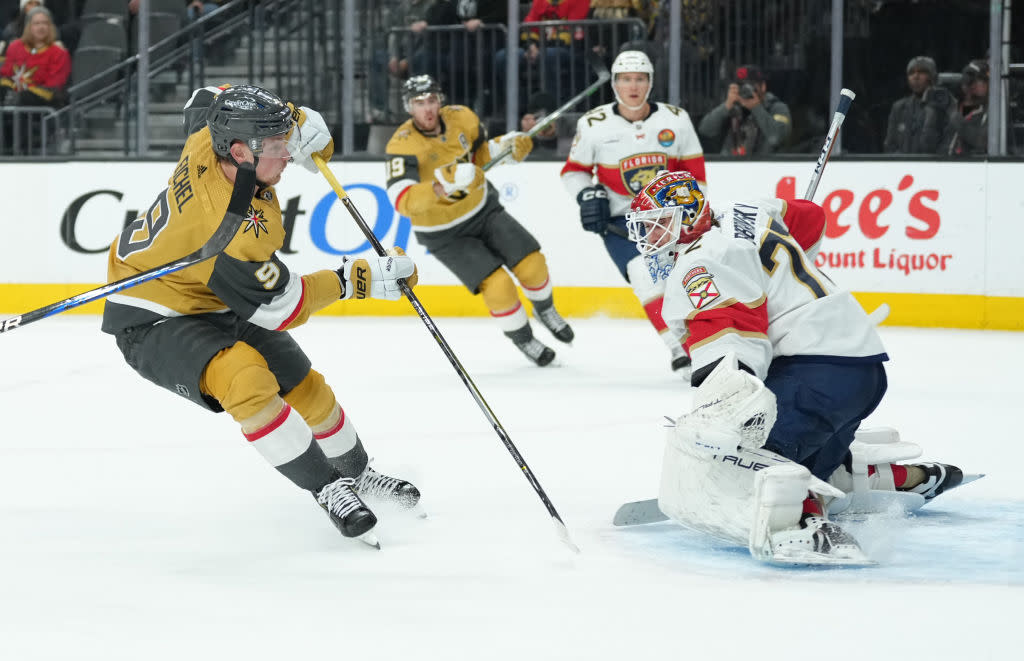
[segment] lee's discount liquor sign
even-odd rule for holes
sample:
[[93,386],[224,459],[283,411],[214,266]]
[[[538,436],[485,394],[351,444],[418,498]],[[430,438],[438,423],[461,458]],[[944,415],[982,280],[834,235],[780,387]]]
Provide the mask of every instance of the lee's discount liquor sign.
[[[984,293],[986,232],[990,230],[987,219],[986,163],[845,162],[829,164],[813,199],[825,209],[827,224],[815,264],[848,290],[859,291],[923,293]],[[709,166],[709,182],[713,207],[720,193],[745,197],[759,194],[790,199],[804,197],[811,167],[794,163],[748,164],[751,176],[730,176],[730,169],[743,167],[732,162]],[[737,181],[745,182],[742,189],[736,186]]]

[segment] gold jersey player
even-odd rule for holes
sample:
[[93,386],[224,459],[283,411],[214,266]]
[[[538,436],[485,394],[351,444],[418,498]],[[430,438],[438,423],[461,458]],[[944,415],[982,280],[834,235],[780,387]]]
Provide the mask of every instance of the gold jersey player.
[[244,219],[226,249],[214,258],[108,297],[101,329],[113,335],[128,364],[143,377],[204,408],[233,415],[248,442],[282,474],[299,487],[311,491],[342,534],[376,544],[372,531],[377,519],[364,500],[389,500],[415,508],[420,494],[411,483],[373,471],[351,418],[288,331],[306,322],[312,313],[339,299],[400,298],[397,279],[406,278],[415,285],[415,264],[405,255],[343,260],[342,267],[301,276],[291,272],[278,256],[284,236],[279,200],[274,188],[290,160],[316,172],[313,153],[329,160],[334,145],[323,118],[312,109],[287,104],[270,92],[250,85],[197,90],[185,108],[186,144],[165,189],[159,192],[149,209],[120,234],[109,251],[108,281],[115,281],[180,258],[205,243],[229,211]]
[[502,330],[527,357],[540,366],[550,364],[556,353],[535,338],[516,286],[516,280],[532,304],[534,316],[561,342],[571,342],[575,334],[554,307],[548,266],[536,239],[501,206],[496,189],[487,182],[481,167],[504,150],[512,149],[511,157],[520,162],[532,150],[532,140],[523,133],[511,133],[489,141],[478,117],[468,108],[455,105],[445,106],[438,85],[430,76],[422,75],[407,79],[403,89],[403,102],[412,117],[398,128],[387,145],[387,192],[397,211],[410,218],[417,239],[475,295],[479,294]]

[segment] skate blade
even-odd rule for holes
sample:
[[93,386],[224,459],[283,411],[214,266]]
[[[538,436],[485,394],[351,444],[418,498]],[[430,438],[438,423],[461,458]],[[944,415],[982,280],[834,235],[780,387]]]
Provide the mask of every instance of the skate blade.
[[365,544],[380,551],[381,547],[379,540],[371,530],[356,538],[356,539],[361,542]]
[[955,488],[959,487],[985,477],[985,474],[964,474],[962,479],[960,483]]
[[758,558],[767,563],[782,566],[810,566],[833,567],[864,567],[877,566],[877,562],[873,561],[861,552],[849,551],[842,555],[817,553],[812,551],[805,551],[793,549],[786,550]]

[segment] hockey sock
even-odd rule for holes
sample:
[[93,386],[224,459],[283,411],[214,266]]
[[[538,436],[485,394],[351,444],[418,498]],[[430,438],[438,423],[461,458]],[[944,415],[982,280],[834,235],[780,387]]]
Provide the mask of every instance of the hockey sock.
[[[894,485],[899,490],[908,490],[913,488],[924,482],[927,478],[925,471],[916,465],[911,465],[889,464],[892,472]],[[876,466],[868,466],[868,476],[876,474]]]
[[321,425],[313,428],[314,437],[331,464],[340,472],[342,476],[356,478],[362,473],[368,462],[368,456],[354,427],[341,407],[336,405],[335,410]]
[[300,488],[317,491],[338,478],[338,472],[329,462],[319,444],[315,442],[312,433],[302,418],[288,405],[282,402],[283,406],[278,414],[268,422],[255,429],[243,424],[244,436],[262,456],[281,473]]

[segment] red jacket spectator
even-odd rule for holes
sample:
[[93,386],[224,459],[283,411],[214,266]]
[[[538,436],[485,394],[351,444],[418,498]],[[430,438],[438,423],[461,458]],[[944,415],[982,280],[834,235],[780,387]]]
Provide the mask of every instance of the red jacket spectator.
[[52,103],[55,92],[65,87],[69,78],[71,66],[68,52],[56,43],[56,30],[49,12],[42,7],[30,10],[22,38],[14,40],[7,49],[6,57],[0,69],[0,87],[11,88],[17,93],[29,92],[44,103]]
[[[523,19],[523,23],[546,21],[572,21],[586,19],[590,9],[590,0],[534,0],[528,13]],[[568,30],[559,30],[557,34],[548,34],[549,39],[556,38],[562,41],[567,45],[571,42],[572,37]],[[539,36],[535,31],[530,33],[528,38],[536,40]]]

